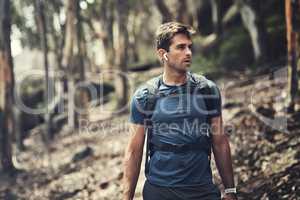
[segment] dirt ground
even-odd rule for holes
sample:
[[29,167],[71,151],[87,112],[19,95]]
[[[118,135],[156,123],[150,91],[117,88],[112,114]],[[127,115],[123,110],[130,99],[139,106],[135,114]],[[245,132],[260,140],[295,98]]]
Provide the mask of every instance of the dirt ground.
[[[299,135],[300,129],[300,112],[293,114],[287,114],[284,109],[284,105],[286,82],[281,78],[270,79],[270,73],[254,78],[250,78],[246,76],[230,80],[222,80],[218,82],[223,94],[223,110],[224,124],[230,136],[234,165],[235,179],[238,187],[240,199],[278,200],[283,199],[296,200],[300,199],[300,139]],[[90,122],[76,132],[70,132],[66,126],[57,134],[54,141],[46,148],[41,139],[41,130],[37,129],[33,130],[30,137],[25,141],[27,151],[16,153],[14,160],[16,167],[23,170],[12,178],[2,174],[0,181],[0,199],[42,200],[46,199],[55,200],[65,199],[116,200],[122,199],[122,161],[125,148],[129,138],[128,129],[128,114],[118,116],[102,117],[94,122]],[[137,188],[135,199],[142,200],[141,193],[145,177],[143,172],[144,162],[142,168]],[[214,166],[215,183],[219,185],[220,179]]]

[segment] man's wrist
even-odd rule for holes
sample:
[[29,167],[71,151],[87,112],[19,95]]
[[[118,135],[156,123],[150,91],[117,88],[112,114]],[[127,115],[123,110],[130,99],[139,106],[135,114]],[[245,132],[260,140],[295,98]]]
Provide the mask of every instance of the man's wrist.
[[230,188],[226,188],[224,191],[224,197],[221,199],[228,200],[237,200],[237,189],[234,187]]
[[226,188],[224,191],[225,194],[236,194],[237,192],[236,188],[234,187],[230,188]]

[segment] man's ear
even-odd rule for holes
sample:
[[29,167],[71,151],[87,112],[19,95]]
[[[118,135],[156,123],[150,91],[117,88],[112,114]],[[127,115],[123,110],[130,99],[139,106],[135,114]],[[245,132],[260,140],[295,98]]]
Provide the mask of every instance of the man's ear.
[[164,57],[164,55],[168,52],[164,49],[161,48],[157,50],[157,54],[159,58],[162,62],[165,62],[166,61]]

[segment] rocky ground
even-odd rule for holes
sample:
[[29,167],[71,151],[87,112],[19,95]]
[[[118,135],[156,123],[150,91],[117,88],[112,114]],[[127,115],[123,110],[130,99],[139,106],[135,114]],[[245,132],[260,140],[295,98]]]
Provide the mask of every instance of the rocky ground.
[[[287,114],[284,109],[286,84],[284,71],[277,71],[276,73],[257,76],[236,77],[229,80],[219,80],[223,95],[223,108],[224,123],[231,142],[234,165],[235,177],[239,192],[240,199],[276,200],[281,199],[295,200],[300,199],[300,139],[299,135],[300,129],[300,111],[293,114]],[[127,119],[128,115],[123,115],[100,119],[88,124],[75,132],[69,132],[66,126],[57,134],[53,143],[46,148],[41,141],[41,134],[39,129],[33,130],[31,137],[26,140],[27,151],[19,153],[15,157],[16,166],[23,170],[13,178],[1,174],[0,185],[0,199],[14,200],[15,199],[34,200],[87,199],[116,200],[121,199],[122,160],[125,147],[129,137]],[[144,179],[144,174],[142,169],[135,199],[141,199],[141,192]],[[215,182],[219,184],[220,180],[214,168]]]

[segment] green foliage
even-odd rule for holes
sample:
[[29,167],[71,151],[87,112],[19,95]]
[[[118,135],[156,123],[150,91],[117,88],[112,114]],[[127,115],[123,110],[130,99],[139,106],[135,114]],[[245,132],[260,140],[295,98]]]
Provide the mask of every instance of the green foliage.
[[[37,31],[37,29],[35,25],[34,10],[34,5],[33,7],[34,1],[32,0],[28,0],[24,1],[14,1],[12,4],[12,24],[16,25],[16,26],[20,31],[22,34],[20,39],[21,43],[21,44],[24,48],[25,46],[31,48],[39,47],[40,43],[39,42],[39,35]],[[33,21],[33,25],[31,22],[28,21]]]
[[247,32],[241,27],[236,27],[226,33],[227,34],[226,39],[221,42],[219,49],[217,61],[218,65],[227,68],[234,68],[234,69],[242,67],[242,65],[248,65],[252,63],[253,61],[253,52],[251,42]]
[[20,90],[22,93],[21,95],[29,96],[36,92],[40,90],[43,90],[44,85],[43,84],[43,80],[40,76],[39,78],[35,78],[25,79],[20,86]]
[[286,29],[284,19],[282,19],[282,16],[278,15],[273,15],[275,16],[270,16],[266,21],[268,36],[268,42],[269,48],[268,55],[270,58],[270,60],[279,59],[285,59],[287,52]]
[[[35,0],[17,0],[12,2],[11,11],[12,20],[12,24],[18,28],[22,34],[20,40],[22,46],[27,47],[32,49],[35,48],[40,48],[40,34],[37,28],[36,21]],[[53,29],[55,29],[53,18],[55,15],[58,16],[62,10],[64,5],[62,0],[55,0],[51,1],[44,1],[45,6],[45,10],[46,20],[48,32]],[[55,30],[56,38],[62,35],[62,31],[60,28],[59,30]],[[54,45],[50,45],[50,47]]]
[[217,60],[212,56],[205,56],[202,54],[196,54],[195,56],[194,54],[193,62],[191,66],[191,71],[196,72],[194,73],[207,74],[216,72],[218,68],[217,67]]
[[[203,55],[196,52],[194,58],[191,70],[204,73],[212,73],[232,69],[238,69],[253,68],[254,64],[253,59],[253,50],[250,39],[249,33],[244,29],[239,16],[224,28],[224,32],[223,39],[213,49],[209,49],[209,53]],[[130,14],[130,18],[140,18],[142,23],[136,27],[136,35],[130,35],[130,38],[134,38],[137,45],[139,60],[132,59],[133,55],[129,54],[128,62],[128,66],[138,66],[147,63],[152,63],[157,59],[153,43],[154,35],[154,28],[148,26],[144,19],[148,20],[160,20],[159,15],[156,9],[154,2],[146,1],[129,0]],[[270,59],[277,59],[285,55],[286,43],[285,39],[284,2],[267,0],[262,6],[263,15],[265,18],[265,27],[268,34],[268,52]],[[116,7],[109,4],[111,3],[115,5],[116,0],[79,0],[87,4],[86,10],[81,10],[82,21],[86,42],[91,44],[93,50],[96,45],[93,40],[102,40],[106,38],[105,32],[99,28],[100,24],[93,22],[101,22],[100,18],[104,16],[102,10],[116,16]],[[35,0],[18,0],[13,1],[12,12],[12,18],[13,24],[17,26],[21,33],[21,42],[23,46],[35,48],[40,46],[39,35],[35,22],[34,5]],[[54,53],[60,53],[64,42],[64,14],[66,11],[64,1],[60,0],[44,1],[46,13],[49,40],[48,40],[50,51],[54,51]],[[207,20],[210,14],[204,11],[202,19],[199,15],[194,26],[201,20],[204,20],[206,26],[211,26],[211,22]],[[135,28],[129,24],[128,27],[132,29]],[[118,41],[114,34],[113,40]],[[31,16],[31,20],[28,20],[28,16]],[[199,42],[194,42],[201,44],[201,37]],[[86,55],[91,55],[89,51]],[[135,31],[130,31],[131,34]],[[86,58],[87,60],[93,58]]]
[[279,31],[280,30],[285,30],[285,25],[284,20],[286,19],[282,19],[282,16],[278,15],[273,15],[271,16],[266,19],[266,25],[268,34],[269,33],[274,33]]
[[[213,49],[206,55],[199,53],[195,53],[191,70],[197,72],[205,74],[210,74],[219,72],[223,71],[227,69],[240,69],[245,67],[245,65],[250,67],[253,62],[253,53],[250,39],[247,32],[241,27],[236,27],[229,30],[225,33],[224,38],[226,39],[221,40],[217,46]],[[195,38],[197,42],[199,39]]]
[[138,49],[140,57],[140,62],[142,63],[154,61],[158,59],[157,55],[156,54],[156,50],[154,46],[150,48],[143,44],[140,44],[138,47]]
[[[254,61],[253,48],[249,34],[242,25],[240,21],[237,20],[233,26],[224,29],[224,34],[221,41],[214,48],[209,51],[208,55],[194,55],[194,62],[192,69],[206,73],[211,73],[215,71],[238,70],[247,68],[254,71],[258,66]],[[286,55],[285,23],[284,6],[284,2],[268,1],[262,5],[265,28],[267,33],[267,53],[268,61],[275,62]],[[201,37],[195,38],[197,43],[201,43]]]

